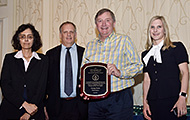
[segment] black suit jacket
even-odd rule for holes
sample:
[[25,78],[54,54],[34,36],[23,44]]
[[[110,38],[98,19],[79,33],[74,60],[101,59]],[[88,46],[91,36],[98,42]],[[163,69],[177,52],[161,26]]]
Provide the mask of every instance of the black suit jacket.
[[[83,120],[87,117],[87,102],[82,99],[79,94],[80,94],[80,90],[78,87],[76,88],[77,93],[77,97],[73,100],[68,102],[69,101],[62,101],[60,97],[60,61],[61,45],[60,45],[56,47],[48,51],[47,51],[46,55],[48,56],[49,60],[49,67],[48,82],[47,93],[48,97],[46,106],[47,108],[48,115],[53,117],[58,115],[61,109],[61,104],[68,105],[68,104],[72,104],[72,102],[77,102],[78,106],[78,108],[74,108],[74,109],[78,109],[80,113],[84,118]],[[80,83],[79,76],[82,59],[83,54],[84,50],[84,48],[77,45],[78,63],[78,69],[77,82],[77,87]],[[73,109],[72,107],[71,109]],[[64,114],[63,112],[62,114]]]
[[[43,102],[45,94],[47,78],[48,62],[48,58],[42,54],[38,54],[41,59],[42,60],[37,60],[36,58],[32,58],[31,62],[30,63],[26,72],[25,73],[24,62],[22,58],[18,59],[13,56],[17,53],[16,52],[12,53],[6,54],[3,65],[1,75],[1,86],[2,90],[3,98],[0,110],[0,116],[6,116],[5,119],[17,119],[21,116],[21,112],[22,112],[19,108],[21,107],[24,101],[25,101],[23,97],[24,89],[24,85],[26,85],[27,93],[27,102],[30,103],[34,104],[38,106],[38,111],[34,117],[37,120],[41,120],[44,118],[37,118],[38,115],[42,117],[44,117],[43,106],[44,106]],[[2,120],[4,120],[3,117]]]

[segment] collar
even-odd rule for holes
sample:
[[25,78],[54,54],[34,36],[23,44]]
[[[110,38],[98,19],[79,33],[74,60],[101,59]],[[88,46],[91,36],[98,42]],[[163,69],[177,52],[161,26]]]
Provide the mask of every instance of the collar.
[[[22,51],[22,50],[19,51],[13,56],[18,59],[20,58],[24,58]],[[37,53],[36,52],[32,52],[32,54],[31,58],[33,58],[33,57],[39,60],[41,60],[41,59]]]
[[152,47],[143,59],[144,62],[147,67],[147,65],[149,60],[152,55],[154,57],[154,61],[155,59],[157,63],[162,63],[161,55],[160,51],[164,43],[164,40],[163,40],[157,45],[153,45]]
[[[71,47],[70,49],[75,50],[77,49],[76,43],[74,43]],[[66,49],[66,45],[65,47],[62,43],[61,46],[61,50],[65,50]]]
[[157,45],[153,45],[153,47],[158,47],[156,48],[160,50],[162,47],[164,43],[164,40],[163,40]]
[[105,42],[106,44],[111,38],[112,40],[113,36],[115,36],[116,33],[114,31],[104,40],[106,41],[102,42],[100,39],[100,34],[98,38],[96,38],[96,41],[99,43],[104,43]]

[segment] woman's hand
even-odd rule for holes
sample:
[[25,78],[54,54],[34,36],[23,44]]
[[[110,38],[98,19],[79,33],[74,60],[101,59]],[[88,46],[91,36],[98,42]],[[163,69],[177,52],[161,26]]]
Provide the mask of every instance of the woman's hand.
[[[148,116],[151,115],[150,107],[149,106],[146,100],[143,104],[143,113],[145,118],[148,120],[151,120],[151,118]],[[149,113],[147,114],[147,113]],[[150,114],[148,115],[148,114]]]
[[32,104],[28,103],[25,101],[22,105],[25,109],[27,112],[28,113],[31,115],[33,115],[37,112],[38,108],[35,104]]
[[186,97],[182,96],[179,96],[178,100],[172,109],[171,112],[173,112],[173,110],[176,106],[177,108],[177,114],[178,112],[177,117],[180,117],[187,114],[186,100]]
[[28,113],[24,113],[20,118],[20,120],[29,120],[30,116]]

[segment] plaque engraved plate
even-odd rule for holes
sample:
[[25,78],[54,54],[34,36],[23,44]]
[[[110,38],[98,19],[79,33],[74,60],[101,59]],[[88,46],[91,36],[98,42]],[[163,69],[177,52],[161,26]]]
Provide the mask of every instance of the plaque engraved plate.
[[108,96],[110,92],[110,75],[108,75],[108,73],[107,64],[103,63],[95,62],[91,62],[93,63],[88,63],[84,65],[83,66],[81,69],[81,92],[86,96],[91,99],[99,99],[104,98]]

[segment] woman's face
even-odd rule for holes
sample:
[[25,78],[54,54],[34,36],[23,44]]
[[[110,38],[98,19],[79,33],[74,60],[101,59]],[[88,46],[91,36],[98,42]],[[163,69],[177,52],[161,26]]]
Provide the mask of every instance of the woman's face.
[[22,49],[22,50],[25,49],[32,49],[33,42],[34,40],[32,32],[29,28],[25,30],[19,34],[19,38]]
[[157,19],[153,21],[150,27],[150,35],[153,40],[153,42],[157,42],[158,43],[164,39],[165,35],[165,33],[162,21],[159,19]]

